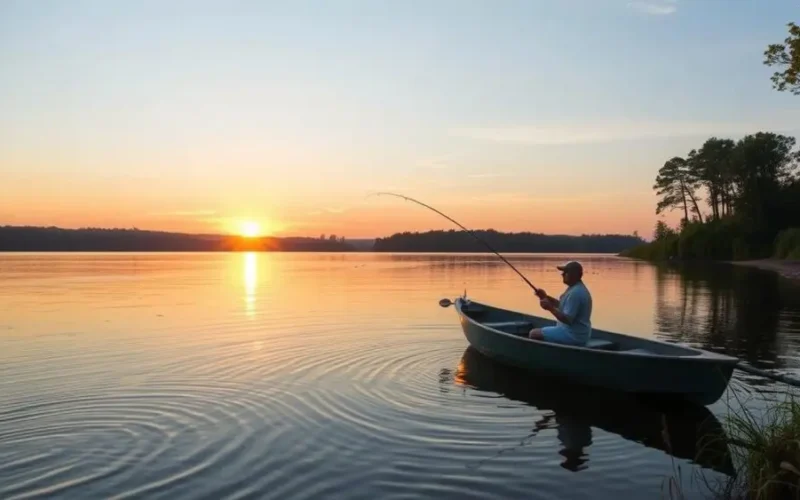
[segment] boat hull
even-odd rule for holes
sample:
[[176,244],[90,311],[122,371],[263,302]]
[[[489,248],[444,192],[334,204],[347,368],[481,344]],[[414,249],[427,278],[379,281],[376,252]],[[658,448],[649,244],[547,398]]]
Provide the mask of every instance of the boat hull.
[[[464,335],[471,346],[484,355],[505,364],[532,371],[541,371],[580,383],[625,392],[676,396],[699,404],[708,405],[718,400],[726,390],[737,360],[728,356],[713,355],[709,357],[701,355],[690,356],[644,355],[568,346],[532,340],[521,334],[510,334],[487,327],[471,318],[463,310],[465,301],[457,301],[456,305]],[[536,325],[544,319],[517,314]],[[634,342],[651,342],[643,339],[635,339]],[[667,345],[653,340],[655,346]],[[616,337],[626,337],[619,334],[612,334]]]

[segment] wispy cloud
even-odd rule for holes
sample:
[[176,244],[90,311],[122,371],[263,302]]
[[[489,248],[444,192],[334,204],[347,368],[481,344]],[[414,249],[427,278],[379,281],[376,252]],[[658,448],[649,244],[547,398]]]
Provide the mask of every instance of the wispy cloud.
[[677,0],[636,0],[628,2],[628,7],[646,14],[661,16],[673,14],[677,11]]
[[749,122],[706,122],[672,121],[614,121],[595,123],[570,124],[566,123],[525,126],[485,127],[465,127],[451,130],[451,135],[489,142],[526,144],[533,145],[557,145],[603,143],[634,140],[703,136],[737,136],[752,133],[760,129],[767,129],[777,132],[797,130],[797,116],[785,119],[760,120]]
[[341,207],[325,207],[327,208],[318,209],[308,212],[308,215],[314,216],[318,216],[326,214],[341,214],[347,212],[349,208]]

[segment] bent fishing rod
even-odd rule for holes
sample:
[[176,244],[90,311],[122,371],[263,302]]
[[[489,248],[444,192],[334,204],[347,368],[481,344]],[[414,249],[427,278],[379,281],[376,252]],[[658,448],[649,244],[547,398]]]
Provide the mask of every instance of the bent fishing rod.
[[444,217],[455,224],[475,238],[478,241],[487,247],[490,251],[496,255],[515,271],[534,291],[538,293],[539,289],[535,286],[515,267],[490,245],[471,230],[467,228],[455,220],[438,210],[424,203],[404,195],[390,192],[380,192],[376,195],[385,195],[397,197],[420,205]]

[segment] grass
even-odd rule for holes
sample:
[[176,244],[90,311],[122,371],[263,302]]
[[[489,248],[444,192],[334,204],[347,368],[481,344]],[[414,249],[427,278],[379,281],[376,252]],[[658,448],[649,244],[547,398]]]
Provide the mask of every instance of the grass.
[[[724,422],[729,447],[736,470],[732,477],[712,483],[705,479],[706,486],[713,497],[721,500],[746,499],[751,500],[800,499],[800,403],[789,392],[784,401],[772,401],[766,409],[757,413],[738,401],[738,409],[731,409]],[[679,477],[670,477],[662,487],[669,499],[681,499],[685,497]]]
[[729,438],[732,443],[736,462],[740,464],[737,476],[732,484],[727,485],[727,491],[723,491],[728,498],[749,498],[759,500],[784,499],[800,499],[800,403],[791,397],[786,401],[777,403],[766,409],[762,415],[758,417],[745,408],[729,415],[727,419]]

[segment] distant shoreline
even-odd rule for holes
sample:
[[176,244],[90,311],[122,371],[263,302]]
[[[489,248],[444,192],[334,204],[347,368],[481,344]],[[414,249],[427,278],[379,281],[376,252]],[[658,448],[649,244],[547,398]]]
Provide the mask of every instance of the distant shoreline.
[[[4,250],[0,249],[0,254],[41,254],[98,253],[116,254],[133,253],[137,254],[180,253],[329,253],[352,254],[427,254],[434,255],[439,254],[478,255],[495,256],[491,251],[460,251],[456,250],[450,251],[405,250],[389,251],[363,250],[286,250],[252,249],[188,250],[173,250],[169,249],[159,250],[138,250],[134,249],[126,250]],[[523,255],[603,255],[620,257],[619,252],[583,251],[579,252],[567,251],[508,251],[500,253],[505,256]]]
[[487,251],[484,241],[498,252],[510,254],[541,253],[604,253],[614,254],[643,242],[638,236],[613,234],[565,235],[550,235],[526,232],[518,233],[505,233],[492,230],[479,230],[480,240],[473,239],[469,234],[456,230],[399,233],[383,238],[368,239],[358,238],[349,239],[333,235],[317,237],[254,237],[219,235],[198,235],[134,229],[109,229],[101,228],[65,229],[54,227],[0,226],[0,252],[206,252],[239,251],[294,252],[363,252],[368,251],[389,253],[482,253]]
[[728,262],[735,265],[755,268],[772,271],[777,273],[783,277],[794,281],[800,283],[800,260],[763,259],[758,260],[732,261]]

